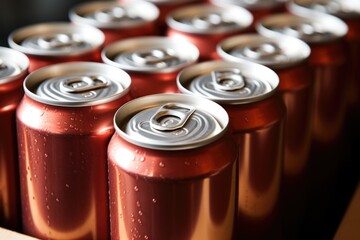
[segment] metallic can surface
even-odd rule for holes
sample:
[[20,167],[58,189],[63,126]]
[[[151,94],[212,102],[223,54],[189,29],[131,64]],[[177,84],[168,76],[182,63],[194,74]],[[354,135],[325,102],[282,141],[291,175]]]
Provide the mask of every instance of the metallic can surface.
[[243,8],[236,6],[231,6],[221,7],[208,4],[202,4],[198,5],[194,5],[187,7],[180,8],[172,12],[168,15],[167,20],[168,29],[166,35],[174,39],[185,40],[191,42],[196,46],[197,46],[200,52],[200,60],[203,61],[217,58],[216,51],[216,46],[220,41],[229,36],[241,33],[247,30],[253,21],[253,17],[249,11]]
[[17,124],[21,194],[24,233],[40,238],[53,239],[109,239],[109,221],[106,152],[108,142],[114,131],[112,120],[115,112],[122,104],[129,100],[130,77],[124,71],[101,63],[85,62],[57,64],[39,69],[28,75],[24,82],[25,95],[17,110]]
[[201,98],[179,94],[156,94],[135,99],[122,106],[115,115],[114,121],[116,132],[112,138],[108,147],[109,167],[111,239],[155,239],[159,240],[176,239],[232,239],[235,218],[236,200],[236,186],[237,152],[235,143],[228,131],[228,116],[225,110],[214,102]]
[[29,60],[25,55],[15,50],[3,47],[0,47],[0,124],[1,128],[0,143],[0,226],[20,232],[21,226],[20,196],[19,185],[18,162],[17,154],[16,131],[15,114],[17,106],[23,96],[23,92],[22,83],[28,72]]
[[101,2],[88,2],[76,6],[69,11],[69,17],[72,23],[87,25],[95,27],[101,30],[105,35],[104,45],[123,39],[138,36],[155,35],[157,34],[156,23],[159,16],[159,9],[154,4],[143,1],[138,1],[131,3]]
[[137,37],[116,42],[104,48],[101,55],[103,62],[124,70],[130,74],[132,81],[131,93],[134,98],[147,95],[159,93],[177,93],[176,77],[179,72],[185,67],[194,63],[198,60],[199,52],[197,48],[192,44],[185,41],[179,41],[166,37]]
[[57,22],[53,23],[44,23],[36,24],[17,29],[10,34],[8,39],[8,43],[10,47],[27,55],[30,60],[29,73],[39,68],[50,65],[63,62],[86,61],[100,61],[100,54],[102,46],[104,42],[104,35],[98,28],[87,26],[76,26],[71,23],[63,22]]
[[254,18],[253,23],[251,26],[251,31],[255,31],[255,26],[256,22],[260,20],[262,18],[271,14],[286,12],[286,4],[289,0],[250,0],[252,1],[246,0],[209,0],[212,4],[220,6],[230,5],[243,7],[244,8],[250,11]]
[[230,128],[238,145],[239,156],[238,177],[237,235],[237,239],[278,239],[281,233],[280,208],[280,196],[283,155],[283,133],[285,113],[285,107],[277,93],[279,79],[275,72],[267,67],[250,62],[236,63],[221,61],[211,61],[197,64],[183,70],[179,75],[177,81],[181,92],[210,99],[219,103],[227,110],[230,118]]
[[256,34],[248,34],[246,35],[231,37],[220,43],[218,47],[218,53],[225,60],[238,62],[249,61],[255,62],[269,67],[275,71],[279,77],[280,83],[278,88],[281,97],[286,107],[286,118],[284,142],[284,158],[283,197],[282,206],[285,219],[284,224],[286,230],[297,227],[304,209],[305,191],[305,182],[307,175],[310,148],[311,144],[311,129],[313,94],[313,78],[308,61],[310,54],[310,47],[304,42],[298,39],[286,36],[270,38]]

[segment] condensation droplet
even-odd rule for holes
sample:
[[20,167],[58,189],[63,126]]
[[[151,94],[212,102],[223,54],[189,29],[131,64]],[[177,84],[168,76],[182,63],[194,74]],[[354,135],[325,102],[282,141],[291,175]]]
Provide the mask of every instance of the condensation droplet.
[[134,186],[134,190],[137,191],[139,190],[137,186]]
[[165,167],[165,164],[162,162],[160,162],[159,165],[161,167]]
[[156,203],[157,201],[154,197],[152,200],[153,203]]

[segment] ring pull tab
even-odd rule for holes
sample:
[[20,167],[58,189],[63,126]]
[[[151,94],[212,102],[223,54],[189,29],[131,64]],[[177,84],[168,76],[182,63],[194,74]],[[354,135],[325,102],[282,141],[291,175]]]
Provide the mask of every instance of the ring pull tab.
[[327,34],[326,30],[324,29],[322,25],[314,23],[297,23],[299,24],[295,24],[291,25],[284,29],[284,33],[290,34],[290,35],[298,37],[311,36],[319,35],[323,35]]
[[263,43],[259,45],[246,47],[244,50],[244,55],[249,58],[254,59],[260,59],[269,58],[277,56],[282,55],[282,51],[280,47],[276,44],[272,43]]
[[63,80],[60,84],[60,90],[67,93],[76,93],[87,92],[93,90],[107,87],[109,85],[109,81],[104,77],[100,76],[80,76],[78,77],[74,77]]
[[186,123],[189,118],[194,112],[196,110],[194,107],[182,104],[169,103],[160,107],[156,113],[151,117],[150,122],[150,127],[156,130],[165,131],[172,131],[183,127]]
[[7,68],[7,67],[3,60],[0,58],[0,70],[2,70],[6,68]]
[[37,44],[41,47],[45,49],[52,49],[69,47],[76,46],[80,45],[84,43],[76,34],[58,34],[54,35],[45,37],[42,37],[38,39]]
[[95,19],[99,21],[100,22],[107,22],[105,23],[114,22],[118,22],[128,20],[132,20],[141,19],[138,17],[134,16],[130,16],[127,10],[124,8],[120,6],[115,6],[117,7],[113,7],[100,10],[95,12],[94,15]]
[[245,81],[243,76],[241,73],[240,69],[239,69],[231,68],[233,69],[228,69],[213,71],[212,70],[211,75],[215,88],[222,91],[231,91],[238,90],[244,87],[245,85]]
[[179,59],[175,54],[174,50],[170,49],[151,49],[153,50],[141,51],[140,51],[132,53],[131,57],[134,62],[140,65],[155,65],[159,67],[164,67],[169,66],[171,61],[178,60],[180,60]]
[[194,17],[191,21],[192,25],[200,29],[209,29],[214,27],[230,25],[234,23],[233,22],[225,21],[221,14],[216,13],[208,13],[210,14]]

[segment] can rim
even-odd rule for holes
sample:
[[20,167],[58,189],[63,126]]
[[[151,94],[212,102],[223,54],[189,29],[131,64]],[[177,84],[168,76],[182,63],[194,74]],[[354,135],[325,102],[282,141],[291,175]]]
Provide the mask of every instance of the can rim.
[[[120,69],[110,66],[106,64],[93,62],[72,62],[68,63],[61,63],[52,65],[38,69],[29,74],[25,79],[23,83],[24,93],[29,97],[34,100],[48,105],[64,107],[82,107],[93,106],[102,104],[110,102],[120,98],[128,93],[130,89],[131,81],[130,76],[124,71]],[[103,73],[104,69],[107,75],[112,79],[121,79],[115,81],[121,81],[119,82],[125,88],[120,92],[111,96],[93,101],[76,102],[76,103],[68,101],[62,101],[45,99],[38,95],[33,92],[34,88],[38,87],[38,84],[48,79],[64,75],[64,73],[70,74],[79,73],[77,74],[86,73],[92,73],[90,72],[99,73]]]
[[[273,69],[278,69],[290,67],[298,64],[308,59],[311,53],[310,47],[307,43],[300,39],[294,37],[283,35],[282,36],[268,37],[255,33],[249,34],[243,34],[234,36],[227,38],[220,42],[217,46],[217,52],[220,57],[224,60],[235,62],[252,61],[264,65]],[[289,54],[296,56],[290,59],[285,59],[277,61],[258,60],[258,61],[251,59],[241,58],[231,55],[228,51],[233,48],[242,44],[244,47],[248,43],[255,43],[253,42],[266,43],[273,43],[277,45]],[[297,57],[294,53],[298,53]]]
[[23,53],[13,49],[5,47],[0,47],[0,60],[2,56],[6,57],[6,59],[10,59],[17,63],[18,67],[20,68],[20,72],[17,74],[0,78],[0,85],[8,83],[13,81],[18,80],[19,76],[25,75],[28,71],[30,62],[28,57],[24,54]]
[[[193,149],[207,145],[219,139],[227,132],[229,121],[229,117],[225,109],[215,102],[211,101],[207,99],[191,95],[176,93],[164,93],[160,94],[149,95],[137,98],[130,101],[121,106],[116,112],[113,119],[116,134],[117,134],[123,139],[128,142],[141,147],[159,150],[165,150],[169,151]],[[202,111],[209,113],[215,119],[222,129],[220,132],[204,139],[194,141],[188,144],[180,143],[174,143],[170,146],[165,143],[160,143],[156,141],[141,141],[129,135],[121,129],[121,126],[132,116],[139,112],[156,106],[160,106],[170,102],[182,103],[191,105],[191,103],[196,102],[196,107],[200,107]]]
[[[217,34],[223,34],[238,31],[245,30],[250,27],[253,22],[253,16],[250,11],[242,7],[238,6],[217,6],[209,4],[197,4],[178,8],[170,12],[166,17],[166,22],[169,27],[175,30],[187,33],[198,34],[212,35]],[[207,12],[211,13],[215,12],[219,13],[227,11],[226,17],[231,17],[237,23],[235,26],[218,28],[213,30],[195,28],[186,24],[179,22],[177,19],[181,17],[188,16],[192,16],[197,13],[202,13]],[[243,16],[240,19],[239,16]]]
[[[47,23],[40,23],[27,26],[17,29],[10,33],[8,39],[8,43],[10,47],[26,54],[40,56],[77,56],[86,54],[94,50],[100,48],[104,44],[105,36],[103,32],[95,27],[82,25],[77,25],[67,22],[49,22]],[[30,49],[21,45],[22,41],[29,37],[34,36],[45,33],[77,33],[84,34],[89,37],[85,39],[91,44],[90,48],[70,52],[56,51],[39,50],[35,49]]]
[[178,75],[176,80],[178,88],[182,94],[186,94],[198,96],[199,95],[186,88],[186,83],[191,81],[195,77],[200,76],[198,75],[208,74],[212,71],[217,70],[222,70],[225,68],[236,68],[252,77],[256,77],[260,74],[267,77],[266,81],[271,85],[272,89],[268,92],[264,94],[258,96],[236,98],[237,97],[220,98],[216,97],[202,96],[201,97],[214,101],[220,104],[228,104],[232,105],[247,104],[260,101],[268,98],[273,95],[278,91],[278,87],[280,82],[278,75],[270,68],[260,64],[248,61],[238,62],[231,62],[223,60],[216,60],[212,61],[208,61],[199,63],[186,68],[181,71]]
[[[143,25],[147,23],[154,22],[159,18],[160,12],[157,6],[149,2],[142,1],[138,1],[129,3],[105,2],[98,1],[96,2],[90,2],[79,4],[72,8],[69,12],[69,19],[74,23],[82,24],[87,25],[93,26],[102,29],[120,29],[134,27]],[[141,12],[143,21],[137,22],[128,22],[125,24],[121,22],[116,22],[102,23],[94,19],[90,19],[83,16],[84,14],[93,12],[98,9],[104,7],[114,7],[118,6],[131,9],[135,7],[140,8],[147,9]]]
[[[181,69],[198,61],[200,53],[198,48],[193,44],[187,41],[179,40],[174,39],[169,37],[150,36],[148,37],[135,37],[123,40],[118,41],[110,44],[103,49],[101,53],[101,57],[103,62],[110,65],[123,69],[130,72],[153,73],[168,73],[175,72]],[[185,59],[184,63],[173,66],[163,68],[153,69],[143,68],[136,66],[132,66],[127,64],[123,64],[116,62],[112,60],[114,56],[122,52],[127,52],[135,50],[139,50],[139,48],[161,47],[162,48],[166,46],[175,47],[180,57]]]

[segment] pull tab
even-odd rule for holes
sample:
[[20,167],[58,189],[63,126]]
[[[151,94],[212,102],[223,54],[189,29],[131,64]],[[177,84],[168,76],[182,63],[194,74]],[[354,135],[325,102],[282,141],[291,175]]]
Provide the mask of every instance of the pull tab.
[[0,70],[2,70],[6,68],[7,68],[7,67],[3,60],[0,58]]
[[255,46],[250,46],[245,48],[244,51],[244,55],[249,58],[254,59],[261,59],[273,57],[280,55],[282,55],[282,51],[280,47],[277,45],[273,43],[262,43],[262,44]]
[[312,8],[316,10],[320,10],[322,12],[336,13],[341,11],[346,12],[350,12],[350,9],[343,8],[339,2],[333,1],[323,1],[325,2],[320,2],[312,4],[313,6]]
[[315,24],[307,23],[297,23],[299,24],[294,24],[289,26],[285,28],[283,32],[290,35],[298,37],[307,36],[323,35],[327,33],[321,25],[319,24],[313,23]]
[[138,17],[130,16],[128,12],[123,7],[117,6],[115,7],[109,8],[97,11],[94,14],[94,18],[100,22],[107,22],[105,23],[112,22],[118,22],[128,20],[134,20],[141,19]]
[[164,67],[169,66],[169,62],[175,60],[179,60],[179,58],[177,57],[172,49],[153,49],[151,50],[135,52],[131,55],[132,60],[136,63],[140,65],[155,65],[159,67]]
[[165,131],[170,131],[178,129],[183,127],[189,118],[194,112],[196,110],[194,107],[181,104],[169,103],[160,107],[160,109],[151,117],[150,122],[150,127],[156,130]]
[[78,77],[74,77],[63,80],[60,84],[60,90],[67,93],[76,93],[85,92],[101,88],[105,88],[109,85],[109,81],[105,78],[101,76],[82,76]]
[[56,35],[45,37],[39,38],[37,41],[38,46],[39,46],[45,49],[63,48],[66,47],[77,46],[83,44],[83,41],[80,39],[74,34],[56,34]]
[[240,89],[244,87],[245,85],[244,77],[242,75],[240,70],[235,68],[233,69],[228,69],[213,71],[212,70],[211,75],[215,88],[219,90],[226,91],[232,91]]
[[191,20],[191,21],[193,25],[194,26],[200,29],[208,29],[220,26],[224,26],[233,24],[233,22],[231,22],[225,21],[221,15],[216,13],[212,13],[205,15],[196,17]]

